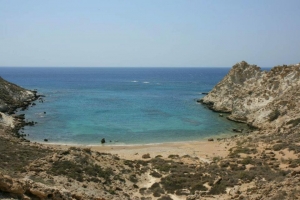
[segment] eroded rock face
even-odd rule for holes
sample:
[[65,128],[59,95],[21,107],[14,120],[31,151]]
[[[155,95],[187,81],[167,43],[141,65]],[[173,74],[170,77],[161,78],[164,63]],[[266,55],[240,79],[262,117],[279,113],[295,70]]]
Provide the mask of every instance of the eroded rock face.
[[37,98],[36,96],[36,92],[27,90],[7,81],[0,77],[0,112],[7,112],[17,107],[22,107],[28,105],[29,105],[29,103]]
[[2,175],[0,172],[0,191],[8,192],[17,197],[20,198],[24,199],[28,194],[33,197],[39,199],[45,199],[49,198],[54,199],[62,199],[60,200],[68,199],[72,199],[72,195],[69,191],[65,191],[61,189],[59,191],[58,189],[54,187],[50,187],[40,183],[37,183],[27,179],[16,179],[6,175]]
[[243,61],[242,62],[235,64],[228,74],[224,78],[224,79],[215,86],[212,91],[201,100],[201,102],[208,105],[212,110],[220,112],[226,112],[231,113],[228,118],[235,121],[243,122],[258,128],[266,129],[281,129],[293,127],[298,125],[300,121],[300,106],[296,106],[300,100],[300,64],[285,66],[276,66],[268,72],[267,71],[263,71],[255,65],[249,65],[247,62]]
[[15,113],[16,109],[20,108],[23,110],[27,109],[28,106],[32,104],[32,102],[39,98],[39,96],[36,91],[33,91],[27,90],[7,81],[0,77],[0,124],[5,126],[8,127],[15,128],[15,133],[18,133],[18,131],[22,126],[26,125],[24,121],[24,117],[22,118],[19,116],[13,116],[11,115]]

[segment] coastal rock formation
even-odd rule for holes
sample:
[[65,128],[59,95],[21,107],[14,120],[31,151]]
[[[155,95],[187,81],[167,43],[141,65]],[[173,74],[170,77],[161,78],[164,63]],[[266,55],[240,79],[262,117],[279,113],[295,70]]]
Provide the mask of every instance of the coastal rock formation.
[[9,193],[13,194],[13,196],[24,199],[29,199],[33,198],[38,199],[45,199],[49,198],[54,199],[72,199],[71,193],[68,191],[58,190],[57,188],[53,187],[46,186],[45,184],[37,183],[29,179],[19,179],[11,178],[10,176],[1,174],[1,171],[0,173],[0,191],[8,192]]
[[27,90],[7,81],[0,77],[0,112],[11,112],[15,110],[16,108],[27,107],[33,101],[37,99],[36,91],[33,91]]
[[205,104],[211,109],[218,112],[226,112],[231,114],[227,118],[234,121],[246,123],[253,127],[278,131],[282,129],[298,126],[300,119],[300,107],[296,105],[300,100],[300,64],[277,66],[268,71],[262,71],[261,68],[255,65],[249,65],[247,62],[243,61],[242,62],[235,64],[227,75],[204,98],[199,101],[204,104]]
[[12,128],[11,132],[18,137],[22,137],[23,135],[18,132],[23,126],[28,125],[33,126],[36,122],[25,122],[24,114],[19,115],[15,115],[15,111],[19,108],[23,110],[27,109],[30,105],[32,106],[36,104],[31,102],[36,100],[41,96],[35,91],[27,90],[21,87],[7,81],[0,77],[0,129],[2,126]]

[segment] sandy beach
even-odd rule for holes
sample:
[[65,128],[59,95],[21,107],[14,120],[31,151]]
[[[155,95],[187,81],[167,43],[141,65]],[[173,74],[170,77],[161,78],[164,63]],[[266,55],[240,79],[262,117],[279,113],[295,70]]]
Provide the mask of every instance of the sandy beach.
[[[181,142],[167,143],[151,144],[135,145],[111,145],[107,144],[95,146],[86,146],[78,145],[78,147],[87,148],[91,148],[91,150],[100,152],[109,153],[116,155],[123,159],[134,160],[142,159],[142,155],[149,154],[151,159],[157,156],[161,156],[164,158],[168,158],[169,155],[174,155],[183,156],[187,155],[191,157],[197,157],[203,162],[209,162],[215,157],[225,157],[229,154],[229,149],[234,146],[235,142],[231,139],[227,139],[226,141],[222,140],[223,141],[204,141],[206,140],[198,141]],[[75,145],[45,144],[45,145],[55,147],[53,148],[65,149]]]

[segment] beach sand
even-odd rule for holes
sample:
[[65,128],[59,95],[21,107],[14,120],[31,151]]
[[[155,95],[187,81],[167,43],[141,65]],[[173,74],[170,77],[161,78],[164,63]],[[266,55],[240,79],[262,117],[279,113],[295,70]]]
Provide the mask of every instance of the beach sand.
[[[208,142],[209,138],[205,138],[193,141],[173,142],[160,143],[144,144],[116,144],[108,142],[103,144],[95,145],[89,145],[67,144],[59,144],[44,142],[39,144],[50,146],[51,148],[66,149],[73,146],[83,148],[91,148],[91,150],[99,152],[108,153],[119,156],[122,159],[132,160],[136,160],[143,159],[142,156],[146,154],[150,154],[150,159],[160,155],[163,158],[168,158],[169,155],[177,155],[181,157],[187,155],[191,157],[197,157],[200,161],[205,162],[211,162],[214,157],[225,158],[229,153],[229,149],[236,145],[236,140],[245,136],[241,135],[235,135],[231,132],[227,132],[220,135],[209,137],[214,140]],[[223,138],[219,140],[215,138]]]
[[[144,159],[141,157],[145,154],[150,154],[150,159],[160,155],[164,158],[168,158],[169,155],[175,155],[182,156],[187,155],[191,157],[198,157],[201,161],[206,162],[210,162],[215,157],[224,157],[228,155],[230,148],[234,146],[235,142],[231,139],[227,139],[226,141],[196,141],[182,142],[166,143],[154,144],[132,145],[112,145],[106,144],[95,146],[77,146],[84,148],[91,148],[91,150],[100,152],[109,153],[116,155],[123,159],[133,160]],[[55,145],[45,144],[56,148],[60,148],[65,149],[75,145]]]

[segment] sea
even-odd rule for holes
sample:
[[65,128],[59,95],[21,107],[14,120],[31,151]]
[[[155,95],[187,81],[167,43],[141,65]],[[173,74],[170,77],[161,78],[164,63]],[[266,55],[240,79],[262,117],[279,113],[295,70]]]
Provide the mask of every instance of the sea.
[[232,128],[245,128],[244,124],[237,123],[230,121],[195,101],[205,96],[201,93],[208,92],[229,72],[230,68],[192,68],[184,67],[180,68],[138,67],[107,68],[101,67],[0,67],[0,74],[3,78],[24,88],[38,91],[38,94],[44,95],[43,101],[35,101],[36,105],[25,111],[21,111],[17,113],[24,113],[27,121],[34,121],[38,123],[33,126],[25,126],[24,131],[30,141],[43,142],[46,138],[49,143],[64,144],[95,145],[100,145],[103,137],[106,141],[105,145],[131,145],[204,140],[210,137],[222,137],[232,134]]

